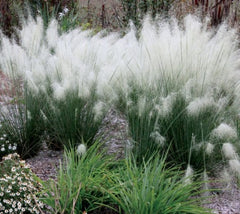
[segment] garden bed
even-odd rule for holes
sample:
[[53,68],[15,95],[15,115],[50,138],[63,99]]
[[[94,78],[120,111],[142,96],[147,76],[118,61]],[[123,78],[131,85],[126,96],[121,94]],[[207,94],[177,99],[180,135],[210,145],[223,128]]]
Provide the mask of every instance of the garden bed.
[[[218,180],[220,176],[220,170],[223,166],[220,165],[216,167],[215,173],[213,177],[209,178],[211,181],[208,188],[214,190],[209,192],[209,198],[205,200],[204,206],[208,208],[213,209],[213,213],[220,214],[239,214],[240,206],[240,190],[236,179],[230,179],[228,184],[222,182]],[[48,149],[46,145],[44,144],[41,151],[34,157],[26,160],[33,172],[40,178],[45,181],[49,179],[57,179],[57,175],[60,161],[62,162],[63,158],[63,151],[55,151]],[[123,116],[118,114],[113,110],[111,110],[104,120],[99,133],[101,133],[108,141],[106,145],[108,145],[110,150],[110,154],[114,154],[114,147],[116,152],[120,148],[124,148],[121,142],[125,142],[130,139],[127,137],[125,129],[127,125],[127,121]],[[112,213],[108,210],[105,210],[103,214]],[[124,141],[123,136],[126,136]],[[119,153],[115,155],[118,156]]]
[[[200,214],[208,212],[205,207],[210,208],[221,214],[234,214],[239,212],[240,145],[239,108],[240,97],[239,52],[239,37],[236,30],[222,24],[216,29],[208,28],[212,23],[202,20],[198,17],[189,15],[179,21],[174,18],[160,20],[147,17],[142,20],[147,8],[152,8],[152,17],[156,16],[156,8],[145,4],[131,5],[124,1],[122,10],[128,14],[128,19],[133,18],[133,25],[121,32],[109,33],[98,29],[88,30],[92,22],[89,7],[86,11],[88,23],[80,28],[77,18],[73,19],[66,6],[57,11],[57,19],[50,20],[47,16],[27,19],[18,32],[16,41],[1,34],[0,65],[4,74],[0,74],[3,83],[0,87],[1,117],[1,133],[0,140],[1,174],[0,211],[12,213],[13,209],[32,212],[36,200],[40,211],[44,202],[56,213],[111,213],[106,207],[112,206],[116,208],[115,212],[130,214],[183,213]],[[99,9],[102,13],[102,28],[104,28],[104,4]],[[37,177],[31,171],[19,157],[25,160]],[[159,5],[159,9],[168,11],[168,7],[164,8]],[[32,183],[34,188],[30,185],[26,186],[26,182]],[[18,207],[13,202],[19,200]],[[83,9],[90,6],[82,5]],[[11,179],[15,180],[9,185]]]

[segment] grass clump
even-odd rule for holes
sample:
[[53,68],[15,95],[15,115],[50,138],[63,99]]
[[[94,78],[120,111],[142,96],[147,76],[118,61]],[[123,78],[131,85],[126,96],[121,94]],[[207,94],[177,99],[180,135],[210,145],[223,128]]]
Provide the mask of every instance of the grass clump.
[[[19,79],[24,82],[23,86],[19,85],[19,89],[22,89],[22,95],[20,92],[20,102],[18,102],[16,107],[9,106],[11,114],[4,115],[7,127],[6,130],[11,131],[10,136],[17,142],[20,138],[22,145],[29,144],[30,148],[28,146],[19,148],[18,152],[21,154],[29,149],[29,157],[31,152],[37,151],[38,140],[41,139],[41,135],[46,134],[49,142],[51,142],[50,148],[57,149],[63,148],[64,144],[69,141],[76,144],[80,142],[82,138],[90,144],[97,131],[99,125],[103,116],[102,110],[96,107],[99,102],[98,96],[96,94],[96,83],[97,73],[89,63],[91,60],[91,56],[83,57],[81,51],[71,56],[66,54],[68,52],[73,54],[74,46],[70,47],[62,44],[70,44],[71,36],[59,34],[57,22],[53,20],[45,32],[43,20],[39,17],[35,20],[31,18],[23,24],[23,28],[19,32],[19,45],[15,41],[11,41],[2,35],[1,39],[2,43],[1,50],[3,55],[8,57],[2,58],[1,66],[7,76],[12,80]],[[82,38],[87,38],[89,32],[82,32],[78,30],[74,32]],[[10,57],[9,53],[10,48],[13,51]],[[89,72],[93,73],[91,77],[88,76]],[[21,59],[17,58],[20,53]],[[87,51],[88,47],[83,46]],[[32,151],[33,146],[37,147]],[[20,125],[20,130],[17,129]],[[74,61],[72,57],[75,57]]]
[[125,163],[118,173],[114,176],[116,181],[116,185],[115,189],[116,193],[113,197],[115,201],[121,209],[121,213],[130,214],[139,213],[159,214],[168,213],[208,213],[208,210],[204,209],[199,206],[199,199],[190,198],[198,193],[200,185],[196,183],[188,184],[185,183],[183,177],[183,172],[178,171],[177,167],[169,168],[164,159],[157,155],[151,157],[148,161],[143,161],[142,165],[137,165],[136,161],[132,157],[125,161]]
[[137,213],[147,213],[151,214],[160,213],[209,213],[208,210],[200,207],[200,199],[192,196],[198,196],[201,184],[195,182],[186,184],[185,180],[184,173],[176,167],[171,168],[166,164],[166,160],[158,155],[153,156],[147,161],[143,161],[143,164],[138,165],[132,155],[124,161],[118,161],[108,156],[104,155],[100,148],[100,144],[97,142],[86,150],[86,145],[80,144],[77,149],[72,148],[65,151],[65,158],[59,170],[57,181],[49,181],[44,185],[46,194],[43,200],[47,205],[52,206],[52,213],[80,213],[84,212],[91,213],[105,213],[103,212],[132,214]]
[[[222,123],[233,124],[233,120],[239,110],[235,111],[238,98],[238,87],[237,60],[238,51],[235,31],[223,24],[215,31],[207,29],[207,23],[202,23],[196,17],[186,16],[183,25],[179,25],[176,20],[156,22],[147,17],[137,37],[131,31],[121,40],[132,41],[131,46],[128,42],[123,60],[127,63],[120,66],[119,71],[119,79],[123,87],[118,87],[117,82],[113,87],[118,95],[118,100],[116,104],[127,116],[131,134],[135,142],[135,153],[140,162],[144,157],[150,156],[157,149],[169,148],[169,159],[187,165],[190,161],[194,168],[203,170],[204,166],[206,145],[215,144],[215,153],[213,159],[217,153],[221,154],[221,148],[223,141],[215,142],[212,136],[212,131]],[[216,155],[215,163],[222,158]],[[236,144],[236,140],[226,139]],[[226,85],[227,81],[232,86]],[[191,152],[191,160],[188,159]]]
[[[109,170],[113,165],[111,159],[103,154],[103,152],[99,152],[100,144],[96,143],[88,149],[86,153],[84,153],[82,148],[78,148],[77,152],[74,148],[65,150],[64,161],[61,165],[57,179],[57,182],[53,181],[47,182],[45,188],[47,195],[43,202],[52,207],[54,213],[80,213],[84,212],[90,213],[97,209],[101,206],[109,206],[110,198],[106,191],[108,189],[110,189],[113,184],[112,180],[112,176]],[[79,146],[83,148],[83,145]],[[86,149],[84,147],[84,152]]]
[[37,154],[41,147],[42,143],[42,136],[44,131],[44,127],[43,120],[39,114],[39,110],[43,103],[39,100],[35,100],[32,93],[25,89],[24,95],[21,95],[16,101],[12,101],[12,103],[6,104],[2,106],[0,114],[1,116],[2,126],[1,131],[6,134],[5,144],[8,144],[8,148],[10,151],[14,148],[17,153],[23,158],[31,157]]
[[48,137],[47,143],[49,148],[56,149],[60,149],[69,144],[65,143],[69,141],[73,144],[76,145],[83,140],[89,144],[91,144],[93,139],[97,132],[103,115],[99,115],[99,118],[96,118],[96,114],[94,108],[97,104],[94,98],[94,93],[87,98],[80,98],[77,94],[73,92],[69,92],[63,99],[54,99],[56,98],[49,99],[51,95],[48,95],[48,102],[46,106],[40,110],[42,114],[45,119],[46,132]]

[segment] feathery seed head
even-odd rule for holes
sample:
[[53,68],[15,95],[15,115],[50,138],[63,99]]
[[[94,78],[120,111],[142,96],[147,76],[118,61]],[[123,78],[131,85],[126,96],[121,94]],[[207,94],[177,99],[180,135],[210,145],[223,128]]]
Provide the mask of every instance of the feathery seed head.
[[184,183],[187,184],[191,184],[192,182],[192,177],[194,172],[191,166],[189,165],[191,164],[188,164],[185,174],[184,179]]
[[240,161],[236,159],[231,159],[233,160],[229,160],[229,164],[230,168],[233,172],[237,173],[238,176],[240,176]]
[[197,117],[202,113],[208,110],[213,110],[217,109],[217,106],[212,97],[200,97],[202,98],[197,98],[191,102],[189,104],[187,107],[187,111],[188,115]]
[[208,142],[206,145],[206,150],[205,151],[207,155],[211,155],[214,149],[214,145],[213,144]]
[[177,95],[174,93],[172,93],[166,97],[164,97],[160,98],[160,105],[157,105],[157,109],[160,116],[165,117],[167,117],[172,111],[173,105],[176,99]]
[[97,121],[100,119],[103,114],[103,113],[105,109],[104,109],[106,106],[104,102],[100,101],[99,101],[94,105],[93,109],[94,113],[94,120]]
[[43,19],[39,17],[38,16],[36,21],[34,21],[31,17],[25,24],[20,32],[20,41],[22,46],[27,52],[27,53],[29,56],[36,55],[38,54],[41,48],[42,43],[43,39],[44,31]]
[[58,28],[58,24],[56,20],[54,18],[50,23],[46,31],[46,38],[47,44],[48,44],[50,48],[54,48],[56,46],[57,42],[58,38],[59,40]]
[[153,132],[150,134],[150,136],[154,141],[157,145],[162,146],[164,145],[166,141],[165,137],[163,137],[157,130]]
[[65,96],[65,89],[60,83],[54,82],[52,85],[52,86],[54,93],[54,98],[58,100],[63,99]]
[[27,116],[28,120],[31,120],[32,118],[31,113],[28,109],[27,112]]
[[222,147],[222,150],[225,157],[229,159],[237,159],[238,157],[238,156],[233,145],[230,143],[224,143]]
[[83,144],[79,144],[77,148],[76,153],[81,156],[85,154],[86,152],[86,146]]
[[211,134],[211,137],[221,140],[235,140],[237,137],[237,133],[235,129],[225,123],[221,123],[218,127],[213,130]]

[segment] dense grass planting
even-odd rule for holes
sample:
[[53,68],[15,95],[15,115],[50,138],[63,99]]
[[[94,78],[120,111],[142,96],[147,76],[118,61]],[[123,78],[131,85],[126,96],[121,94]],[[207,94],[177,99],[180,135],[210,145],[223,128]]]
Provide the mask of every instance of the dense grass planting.
[[[0,164],[5,166],[6,155],[16,151],[23,159],[36,155],[44,142],[52,149],[60,150],[64,148],[65,158],[60,167],[57,180],[43,183],[43,195],[38,192],[40,199],[49,206],[52,213],[150,213],[209,213],[200,207],[200,203],[195,196],[200,195],[202,186],[207,190],[208,174],[216,164],[220,163],[224,166],[223,174],[240,176],[239,143],[239,81],[240,55],[237,31],[224,23],[215,28],[209,28],[209,20],[202,21],[194,16],[188,15],[180,22],[174,18],[164,19],[146,16],[139,26],[130,25],[129,29],[123,34],[92,30],[87,30],[83,27],[63,30],[62,23],[54,19],[46,20],[40,17],[26,19],[17,31],[16,38],[10,38],[0,33],[0,69],[10,80],[12,85],[13,99],[2,102],[0,114],[1,123],[0,130]],[[126,149],[126,159],[121,161],[105,155],[100,143],[96,141],[95,137],[103,119],[110,108],[116,109],[126,116],[132,140]],[[0,191],[0,214],[10,203]],[[196,183],[191,175],[196,171],[204,176],[204,183]],[[8,182],[5,171],[0,181]],[[30,203],[25,202],[26,208],[33,213]],[[42,211],[41,202],[36,212]],[[9,197],[16,196],[14,191]],[[33,178],[28,178],[35,183]]]
[[[94,35],[92,31],[85,31],[77,29],[64,33],[59,33],[57,23],[54,19],[45,32],[42,18],[29,19],[19,32],[19,43],[10,40],[2,35],[1,42],[1,67],[4,73],[11,78],[20,78],[24,85],[22,96],[21,110],[15,110],[15,114],[19,114],[22,118],[20,123],[13,119],[5,120],[9,127],[24,127],[17,134],[24,136],[25,148],[32,148],[33,139],[37,141],[44,130],[53,148],[60,148],[70,143],[76,145],[83,139],[90,144],[107,109],[111,106],[115,106],[127,116],[137,158],[141,161],[143,157],[147,158],[157,149],[169,149],[169,159],[181,164],[190,164],[199,169],[203,168],[203,164],[207,158],[204,154],[208,143],[214,144],[216,153],[222,150],[222,144],[229,142],[234,146],[237,142],[236,117],[238,113],[239,87],[238,61],[239,53],[237,45],[237,36],[234,30],[223,24],[216,30],[207,29],[207,23],[201,23],[196,17],[186,16],[182,27],[174,20],[159,22],[146,18],[140,31],[135,31],[133,27],[121,38],[117,33],[104,36],[102,32]],[[222,139],[222,134],[215,131],[222,123],[226,124],[220,132],[231,132]],[[223,157],[215,156],[219,160]]]

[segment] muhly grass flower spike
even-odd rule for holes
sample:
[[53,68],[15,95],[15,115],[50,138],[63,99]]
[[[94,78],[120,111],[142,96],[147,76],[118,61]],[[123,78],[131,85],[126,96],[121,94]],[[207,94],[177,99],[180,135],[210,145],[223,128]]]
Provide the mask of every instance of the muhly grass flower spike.
[[232,144],[228,142],[229,143],[224,143],[222,147],[222,151],[224,155],[227,159],[238,159],[238,154],[237,154],[235,149],[233,145]]
[[230,168],[233,172],[237,174],[238,177],[240,177],[240,161],[237,159],[231,159],[233,160],[229,160],[229,164]]
[[60,100],[65,98],[65,94],[66,90],[65,89],[61,84],[62,83],[54,82],[53,81],[52,86],[54,93],[54,97],[56,100]]
[[220,125],[211,132],[211,137],[214,138],[218,139],[219,140],[227,140],[225,141],[232,140],[236,140],[237,138],[237,133],[236,129],[233,128],[229,125],[225,123],[221,123]]
[[41,50],[43,43],[42,45],[44,33],[44,25],[43,20],[41,17],[37,17],[36,22],[33,18],[27,19],[29,20],[25,23],[20,32],[20,41],[21,45],[26,51],[29,56],[38,55],[40,50]]
[[54,18],[50,23],[46,31],[46,41],[50,48],[53,48],[51,49],[55,48],[56,45],[59,38],[58,27],[57,21]]
[[85,145],[83,144],[79,144],[77,148],[76,153],[80,156],[84,155],[85,154],[87,149]]
[[151,137],[157,145],[162,147],[162,145],[163,147],[166,141],[165,137],[164,137],[160,134],[158,130],[153,131],[150,135],[150,139]]
[[206,143],[206,147],[205,151],[207,155],[211,155],[214,149],[214,145],[212,143],[208,142]]
[[196,98],[196,99],[190,102],[186,109],[187,109],[187,111],[188,115],[197,117],[202,113],[203,113],[208,110],[213,110],[217,109],[217,106],[212,97],[199,97],[201,98]]
[[105,107],[106,109],[106,104],[103,102],[102,101],[98,101],[94,106],[93,108],[94,114],[94,121],[99,121],[99,120],[102,116],[105,110],[106,110]]
[[192,178],[194,171],[190,165],[191,164],[188,164],[185,174],[184,179],[184,183],[187,184],[191,184],[192,182]]
[[192,96],[192,90],[194,86],[195,85],[193,80],[191,79],[189,79],[181,90],[181,95],[183,95],[187,102],[190,102],[192,99],[193,94]]
[[27,119],[30,120],[32,119],[31,114],[31,113],[28,109],[27,112]]
[[193,145],[192,143],[192,150],[196,152],[198,152],[204,147],[205,143],[206,142],[200,142],[196,143],[196,141]]
[[40,113],[40,114],[43,120],[46,122],[48,119],[46,115],[41,108]]
[[177,94],[176,93],[172,93],[170,94],[166,97],[161,97],[160,100],[159,104],[155,106],[156,110],[157,110],[159,115],[163,117],[167,117],[172,111],[173,105],[177,97]]
[[232,99],[228,97],[222,97],[217,101],[217,105],[219,109],[219,110],[223,110],[229,103],[229,101]]

